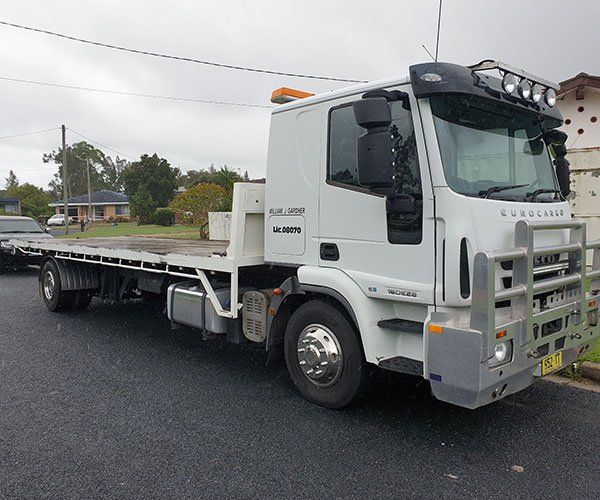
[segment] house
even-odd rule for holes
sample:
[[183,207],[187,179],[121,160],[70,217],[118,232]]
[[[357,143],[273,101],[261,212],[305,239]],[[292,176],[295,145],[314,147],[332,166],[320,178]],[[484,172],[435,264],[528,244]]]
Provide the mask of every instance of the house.
[[0,209],[5,211],[7,213],[12,214],[21,215],[21,207],[20,202],[18,198],[12,198],[0,197]]
[[[88,200],[88,195],[82,195],[69,198],[68,203],[69,216],[81,220],[92,219],[96,221],[102,220],[106,221],[111,220],[127,219],[130,217],[129,206],[129,200],[126,195],[112,191],[106,190],[91,193],[91,200]],[[61,200],[48,205],[54,209],[56,214],[64,213],[64,202]],[[91,205],[91,213],[88,215],[88,205]]]
[[587,228],[587,240],[600,239],[600,77],[584,73],[580,73],[560,83],[560,89],[557,95],[557,105],[564,119],[564,125],[560,128],[569,135],[566,144],[568,151],[567,159],[570,163],[572,193],[569,198],[574,217],[585,221]]

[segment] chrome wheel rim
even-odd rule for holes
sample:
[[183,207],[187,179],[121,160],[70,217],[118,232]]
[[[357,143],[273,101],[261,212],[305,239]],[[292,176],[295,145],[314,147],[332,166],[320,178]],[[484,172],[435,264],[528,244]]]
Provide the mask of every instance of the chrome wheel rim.
[[337,338],[330,329],[323,325],[317,324],[312,324],[303,329],[299,336],[297,345],[298,361],[302,371],[306,378],[312,383],[320,387],[327,387],[333,385],[339,378],[341,374],[343,362],[343,356],[341,346]]
[[52,272],[48,271],[44,274],[43,281],[43,289],[44,295],[47,300],[51,300],[54,294],[55,286],[55,281]]

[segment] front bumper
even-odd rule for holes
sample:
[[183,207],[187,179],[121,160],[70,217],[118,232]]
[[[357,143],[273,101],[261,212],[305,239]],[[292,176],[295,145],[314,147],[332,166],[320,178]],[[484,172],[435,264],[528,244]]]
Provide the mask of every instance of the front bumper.
[[[581,327],[581,325],[566,328],[525,346],[515,345],[516,339],[515,328],[509,328],[507,336],[501,341],[513,341],[513,360],[495,368],[489,368],[486,346],[481,332],[449,326],[440,321],[434,323],[443,325],[442,333],[425,332],[429,337],[429,353],[428,374],[434,396],[441,400],[472,409],[491,403],[525,388],[541,377],[541,361],[547,356],[559,351],[563,353],[563,366],[567,366],[593,347],[600,337],[600,327],[596,326]],[[547,354],[533,357],[531,353],[536,351],[536,347],[546,346]],[[600,297],[594,300],[599,301]]]
[[[562,366],[567,366],[593,347],[600,337],[598,322],[600,296],[597,291],[600,287],[600,241],[585,244],[585,223],[577,221],[538,223],[519,221],[515,233],[515,249],[504,252],[480,253],[475,258],[471,315],[467,320],[454,317],[447,313],[435,313],[425,328],[428,346],[428,354],[425,374],[430,380],[433,393],[438,399],[469,408],[477,408],[524,389],[542,376],[542,360],[557,352],[562,352]],[[568,269],[562,276],[534,281],[534,257],[557,253],[567,255]],[[535,249],[533,242],[535,230],[571,229],[571,241],[567,244]],[[495,291],[495,274],[496,262],[513,261],[513,286],[507,290]],[[512,359],[501,366],[491,367],[495,346],[500,342],[512,342]],[[585,269],[585,251],[594,248],[594,267],[590,272]],[[498,301],[511,304],[501,308],[497,307]],[[592,293],[585,291],[590,280]]]
[[22,267],[30,265],[39,265],[43,259],[42,255],[33,253],[23,252],[18,249],[14,249],[10,250],[0,250],[0,263],[5,267]]

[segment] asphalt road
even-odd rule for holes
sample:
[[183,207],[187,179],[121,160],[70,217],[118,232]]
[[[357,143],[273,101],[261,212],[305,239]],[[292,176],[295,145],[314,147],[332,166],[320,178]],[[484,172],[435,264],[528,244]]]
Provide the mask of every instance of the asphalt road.
[[175,340],[157,303],[133,303],[111,306],[95,300],[88,311],[64,314],[48,313],[36,295],[36,273],[0,275],[0,498],[196,498],[200,497],[335,498],[345,497],[598,498],[600,461],[600,394],[543,382],[493,405],[472,412],[432,400],[424,382],[391,374],[380,374],[366,399],[353,409],[338,412],[322,409],[303,400],[295,391],[283,366],[265,368],[263,354],[259,349],[214,342],[198,343]]

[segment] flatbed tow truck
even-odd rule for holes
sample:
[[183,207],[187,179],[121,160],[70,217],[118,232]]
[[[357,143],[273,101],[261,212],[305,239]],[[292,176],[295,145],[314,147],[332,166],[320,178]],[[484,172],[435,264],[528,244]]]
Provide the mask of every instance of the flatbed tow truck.
[[[266,184],[235,184],[230,242],[188,241],[137,237],[12,241],[17,250],[43,255],[39,278],[40,296],[52,312],[86,308],[93,296],[116,301],[159,293],[166,298],[168,315],[173,324],[195,327],[204,336],[261,344],[272,359],[285,358],[292,381],[307,399],[332,409],[347,406],[362,394],[373,366],[419,376],[429,380],[435,398],[473,409],[515,393],[576,359],[594,345],[600,335],[598,317],[600,282],[600,241],[586,242],[585,223],[572,219],[568,203],[569,173],[561,115],[555,107],[557,84],[496,61],[485,61],[469,67],[440,62],[411,65],[408,77],[373,82],[297,100],[283,89],[273,95],[291,101],[272,110]],[[593,251],[593,267],[586,268],[586,252]]]

